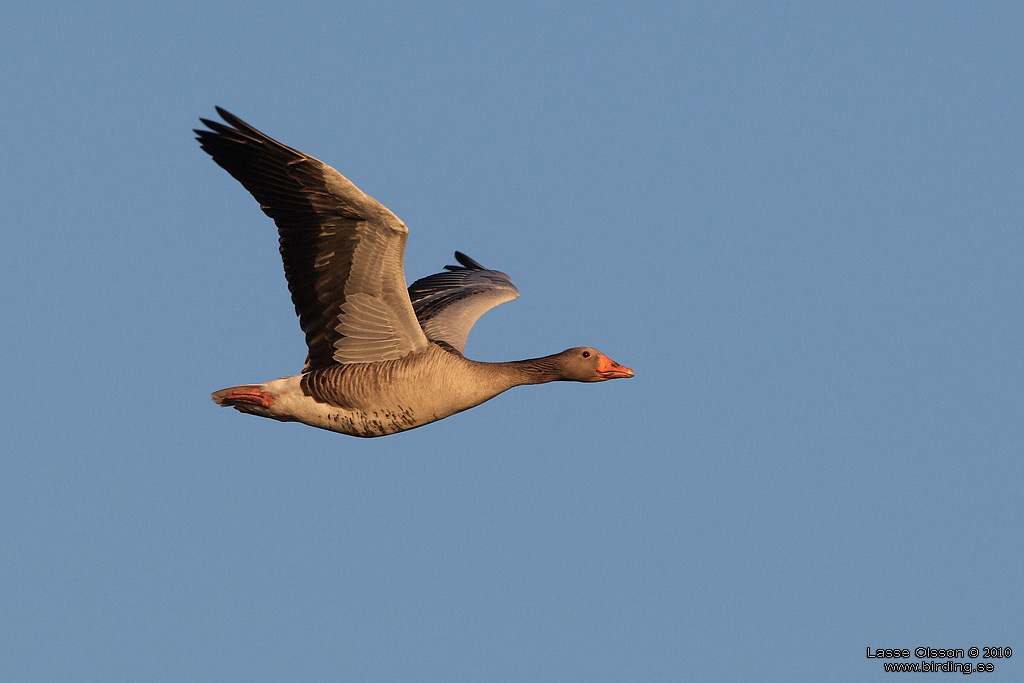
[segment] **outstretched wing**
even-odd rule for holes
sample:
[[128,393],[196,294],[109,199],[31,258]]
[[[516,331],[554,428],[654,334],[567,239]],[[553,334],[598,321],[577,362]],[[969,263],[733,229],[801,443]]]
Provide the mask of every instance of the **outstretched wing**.
[[428,342],[418,322],[406,290],[403,261],[408,229],[394,214],[331,167],[314,158],[275,141],[218,106],[217,111],[227,124],[200,119],[210,130],[195,130],[201,147],[256,198],[264,212],[277,223],[286,278],[309,352],[304,372],[336,363],[356,363],[398,358],[426,348]]
[[455,251],[455,257],[461,266],[445,265],[445,272],[434,274],[416,281],[409,288],[409,296],[420,324],[428,339],[447,343],[462,353],[469,333],[474,324],[485,312],[498,305],[515,299],[520,295],[508,275],[502,272],[487,269],[461,252]]

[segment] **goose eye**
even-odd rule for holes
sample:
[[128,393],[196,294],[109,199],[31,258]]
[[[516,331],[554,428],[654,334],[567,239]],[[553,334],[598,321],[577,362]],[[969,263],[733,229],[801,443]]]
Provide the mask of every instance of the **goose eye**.
[[591,354],[590,353],[589,351],[583,351],[582,353],[582,357],[585,358],[589,358]]

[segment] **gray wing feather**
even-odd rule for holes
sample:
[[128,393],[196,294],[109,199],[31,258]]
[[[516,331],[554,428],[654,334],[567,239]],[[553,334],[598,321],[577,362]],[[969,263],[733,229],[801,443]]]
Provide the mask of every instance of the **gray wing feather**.
[[454,253],[461,266],[446,266],[446,271],[417,280],[409,288],[409,296],[418,320],[428,339],[447,343],[463,354],[469,332],[477,320],[491,308],[517,298],[520,294],[508,275],[499,271],[486,269],[474,260],[459,252]]
[[428,342],[418,322],[406,290],[403,261],[408,229],[400,219],[330,166],[310,156],[279,143],[218,106],[217,111],[228,124],[200,119],[210,130],[195,130],[202,148],[249,191],[277,225],[286,278],[309,350],[304,372],[336,363],[354,363],[398,358],[426,348]]

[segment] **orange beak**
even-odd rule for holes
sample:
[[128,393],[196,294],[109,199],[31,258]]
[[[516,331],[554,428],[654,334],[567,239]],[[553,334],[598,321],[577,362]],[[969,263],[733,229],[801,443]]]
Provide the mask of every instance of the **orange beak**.
[[599,354],[597,369],[598,375],[603,379],[630,378],[634,376],[634,371],[627,367],[621,365],[602,354]]

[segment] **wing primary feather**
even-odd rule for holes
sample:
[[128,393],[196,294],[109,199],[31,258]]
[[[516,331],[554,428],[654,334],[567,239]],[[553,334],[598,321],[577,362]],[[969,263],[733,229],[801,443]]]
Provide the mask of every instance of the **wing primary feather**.
[[[483,266],[465,254],[459,251],[455,251],[454,255],[456,259],[461,265],[463,267],[468,269],[485,270]],[[445,266],[446,269],[455,270],[459,268],[458,266],[450,266]]]

